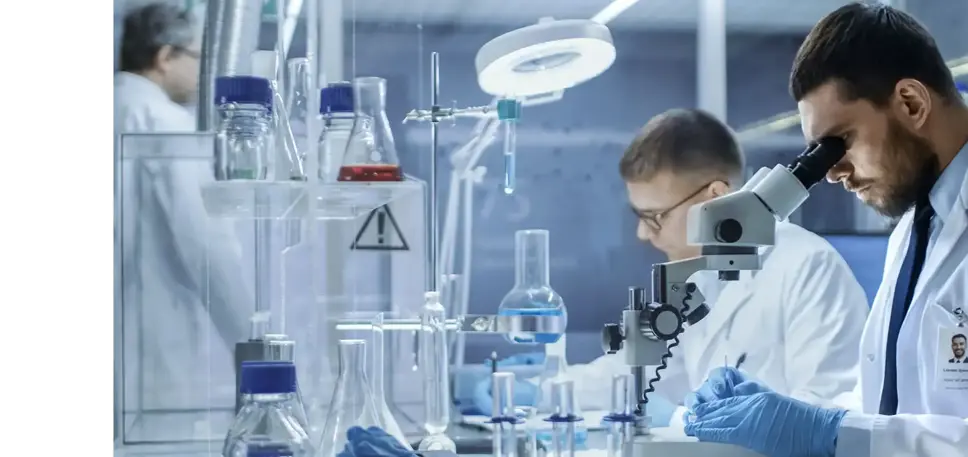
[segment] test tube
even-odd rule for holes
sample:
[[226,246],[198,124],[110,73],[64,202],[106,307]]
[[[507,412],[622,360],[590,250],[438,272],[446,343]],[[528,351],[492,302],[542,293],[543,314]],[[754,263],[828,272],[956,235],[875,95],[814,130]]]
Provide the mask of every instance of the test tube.
[[576,448],[576,425],[583,420],[578,414],[574,392],[574,383],[570,380],[557,380],[552,382],[552,408],[553,413],[547,420],[552,423],[552,449],[554,457],[574,457]]
[[497,101],[497,111],[499,120],[504,124],[504,130],[505,134],[504,143],[504,158],[505,172],[503,189],[505,194],[509,195],[513,193],[516,186],[516,123],[520,115],[520,103],[513,99],[502,99]]
[[516,426],[520,420],[516,415],[513,400],[514,396],[513,387],[515,380],[515,373],[505,372],[497,372],[492,374],[491,393],[492,397],[492,417],[490,422],[494,427],[492,439],[493,443],[493,456],[498,457],[515,457],[517,441]]
[[632,447],[627,445],[632,438],[635,421],[636,395],[633,374],[620,374],[614,376],[612,380],[612,393],[610,414],[604,418],[608,425],[607,444],[607,457],[630,457]]

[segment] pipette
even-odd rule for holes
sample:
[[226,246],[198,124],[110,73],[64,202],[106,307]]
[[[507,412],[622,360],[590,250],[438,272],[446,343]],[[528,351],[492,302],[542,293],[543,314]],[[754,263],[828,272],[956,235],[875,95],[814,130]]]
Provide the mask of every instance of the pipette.
[[505,172],[503,189],[505,194],[509,195],[513,193],[516,186],[516,178],[515,174],[516,160],[516,122],[520,117],[521,103],[513,99],[502,99],[497,101],[497,112],[499,120],[504,124],[505,137],[504,142],[504,158]]
[[517,416],[514,406],[514,395],[513,388],[515,380],[515,373],[505,372],[497,372],[492,374],[491,392],[492,396],[492,416],[489,423],[493,424],[493,456],[498,457],[516,457],[517,435],[516,428],[519,423],[524,422]]

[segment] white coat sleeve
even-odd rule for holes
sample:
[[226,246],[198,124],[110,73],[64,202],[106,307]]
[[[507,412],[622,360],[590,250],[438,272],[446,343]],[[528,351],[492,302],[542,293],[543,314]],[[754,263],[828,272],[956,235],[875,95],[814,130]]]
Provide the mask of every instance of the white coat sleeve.
[[854,390],[859,374],[860,341],[869,308],[865,293],[840,255],[831,248],[811,252],[800,262],[792,264],[787,279],[784,309],[785,334],[784,339],[786,378],[791,397],[813,404],[830,405],[837,396]]
[[835,457],[968,457],[968,419],[948,416],[899,414],[894,416],[873,415],[850,411],[845,415],[838,434]]

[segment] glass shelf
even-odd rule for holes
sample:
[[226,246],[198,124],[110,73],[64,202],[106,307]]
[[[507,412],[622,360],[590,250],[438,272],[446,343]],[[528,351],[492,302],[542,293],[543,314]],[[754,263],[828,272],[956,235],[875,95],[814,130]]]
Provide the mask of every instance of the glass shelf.
[[203,196],[207,212],[214,217],[241,219],[354,219],[412,192],[420,192],[423,183],[407,175],[402,182],[347,182],[311,184],[300,182],[223,181],[204,186]]

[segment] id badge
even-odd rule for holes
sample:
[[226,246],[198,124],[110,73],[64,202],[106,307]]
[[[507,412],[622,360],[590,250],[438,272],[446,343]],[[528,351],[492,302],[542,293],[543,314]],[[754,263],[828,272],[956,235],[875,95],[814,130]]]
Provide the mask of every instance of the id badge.
[[937,383],[939,388],[950,391],[954,390],[968,392],[968,327],[965,315],[959,307],[955,312],[958,323],[954,325],[942,326],[939,332],[937,366]]

